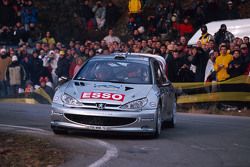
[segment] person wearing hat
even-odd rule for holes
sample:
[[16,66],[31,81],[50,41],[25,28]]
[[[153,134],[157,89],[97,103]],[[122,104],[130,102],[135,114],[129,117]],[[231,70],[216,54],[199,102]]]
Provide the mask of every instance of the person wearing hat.
[[203,45],[203,46],[207,44],[210,40],[211,39],[213,39],[213,36],[212,35],[208,33],[208,30],[206,25],[202,25],[201,27],[201,31],[202,33],[200,37],[199,38],[200,43],[201,41],[201,45]]
[[26,78],[26,73],[24,67],[18,62],[18,58],[15,54],[13,57],[12,55],[12,62],[8,67],[6,73],[7,84],[9,85],[9,95],[14,96],[18,94],[18,89],[24,85]]
[[0,97],[3,97],[7,95],[7,87],[6,83],[5,78],[6,71],[8,67],[11,63],[11,57],[7,54],[7,50],[5,48],[1,48],[0,51]]
[[40,77],[39,81],[40,85],[40,88],[44,90],[49,96],[52,100],[53,99],[54,93],[54,91],[52,87],[48,86],[49,81],[48,77]]
[[216,73],[214,69],[214,64],[216,59],[219,55],[219,51],[215,49],[214,50],[210,50],[209,55],[209,60],[207,61],[206,70],[205,68],[205,73],[204,82],[209,82],[216,81]]
[[218,46],[223,42],[228,41],[230,43],[232,43],[233,42],[235,38],[234,36],[231,32],[227,31],[227,26],[225,24],[221,24],[220,28],[214,35],[214,39],[216,43]]
[[67,57],[67,56],[64,51],[60,51],[59,58],[57,63],[57,67],[55,71],[56,74],[58,78],[63,77],[69,77],[69,75],[70,61]]
[[51,74],[52,81],[54,84],[55,85],[57,84],[58,78],[55,72],[55,70],[56,70],[59,57],[60,53],[61,54],[65,52],[61,50],[58,55],[58,51],[57,53],[53,50],[51,50],[43,59],[43,65]]

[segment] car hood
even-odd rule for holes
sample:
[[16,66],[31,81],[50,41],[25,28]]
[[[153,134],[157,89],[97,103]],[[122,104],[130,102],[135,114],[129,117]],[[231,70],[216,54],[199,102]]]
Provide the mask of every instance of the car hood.
[[125,104],[128,102],[146,97],[152,88],[152,85],[130,84],[113,83],[105,82],[97,82],[83,81],[85,82],[79,81],[70,81],[70,82],[65,90],[65,93],[75,98],[79,101],[84,103],[101,103],[120,104]]

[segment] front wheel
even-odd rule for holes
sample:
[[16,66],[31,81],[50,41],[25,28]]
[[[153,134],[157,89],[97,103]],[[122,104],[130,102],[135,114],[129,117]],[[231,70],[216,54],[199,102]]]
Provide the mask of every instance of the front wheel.
[[160,136],[162,127],[162,122],[161,111],[162,109],[160,103],[157,108],[156,119],[155,123],[156,123],[155,131],[153,136],[154,138],[158,138]]
[[61,135],[69,133],[68,132],[68,131],[62,128],[51,127],[54,133],[54,134]]

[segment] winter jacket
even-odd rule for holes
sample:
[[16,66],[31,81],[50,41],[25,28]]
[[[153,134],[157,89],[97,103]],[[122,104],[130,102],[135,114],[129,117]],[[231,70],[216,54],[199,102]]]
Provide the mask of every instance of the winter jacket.
[[33,58],[32,56],[31,61],[31,80],[33,83],[38,85],[39,83],[39,79],[42,75],[43,77],[44,69],[42,60],[38,58]]
[[242,75],[244,72],[244,66],[243,61],[244,61],[242,57],[240,57],[236,59],[233,59],[230,63],[228,68],[227,71],[230,76],[230,78],[236,77]]
[[203,82],[205,77],[205,73],[206,67],[209,57],[207,53],[205,52],[204,52],[202,48],[197,48],[197,53],[194,57],[191,63],[196,66],[195,81],[198,82]]
[[[233,56],[232,55],[227,53],[226,55],[221,55],[217,57],[215,63],[214,68],[217,74],[217,79],[218,81],[222,81],[228,79],[230,77],[227,71],[229,63],[233,60]],[[220,67],[218,66],[223,65],[223,66],[220,70]]]
[[139,0],[130,0],[129,3],[128,7],[129,9],[129,13],[139,13],[141,10],[141,1]]
[[11,64],[11,58],[7,55],[4,55],[0,56],[0,81],[6,80],[5,79],[7,67]]
[[223,42],[225,41],[229,41],[230,43],[233,42],[234,38],[234,36],[231,32],[227,31],[224,32],[220,30],[214,34],[214,38],[217,45],[219,45]]
[[46,43],[50,45],[51,44],[55,44],[56,43],[54,38],[52,37],[48,38],[44,37],[42,40],[43,43]]
[[24,7],[21,12],[22,20],[23,23],[26,24],[33,23],[37,23],[37,19],[38,11],[35,7],[31,6],[26,6],[28,7]]
[[202,45],[205,45],[208,41],[209,43],[209,40],[213,38],[211,34],[207,33],[203,34],[202,34],[199,39],[199,41],[200,41]]
[[60,57],[57,64],[57,68],[55,72],[56,74],[59,78],[63,76],[68,77],[69,75],[70,62],[69,59],[68,59],[65,57]]
[[[209,78],[211,78],[211,77],[214,73],[214,62],[210,59],[209,59],[206,66],[205,73],[204,82],[210,81]],[[212,76],[212,81],[216,79],[216,77],[213,78]]]
[[178,24],[172,25],[179,31],[180,35],[180,36],[187,35],[188,35],[194,32],[194,29],[192,24],[188,24],[182,23],[183,24]]
[[7,69],[6,74],[6,78],[10,86],[19,85],[20,85],[25,82],[26,75],[25,71],[22,65],[21,65],[17,62],[12,62]]
[[101,19],[105,19],[106,15],[106,9],[107,8],[103,7],[94,6],[92,10],[95,14],[95,17]]

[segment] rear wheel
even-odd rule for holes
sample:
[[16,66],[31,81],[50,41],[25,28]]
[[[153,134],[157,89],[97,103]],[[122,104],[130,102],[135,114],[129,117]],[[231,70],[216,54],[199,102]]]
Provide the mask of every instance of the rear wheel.
[[170,121],[166,121],[165,124],[166,127],[169,128],[174,128],[176,123],[176,105],[177,107],[176,102],[174,102],[172,112],[172,117]]

